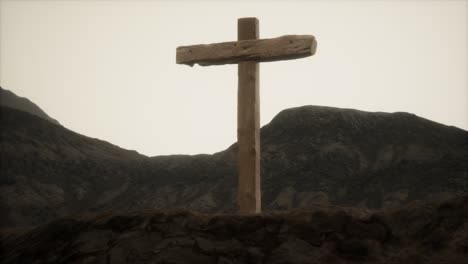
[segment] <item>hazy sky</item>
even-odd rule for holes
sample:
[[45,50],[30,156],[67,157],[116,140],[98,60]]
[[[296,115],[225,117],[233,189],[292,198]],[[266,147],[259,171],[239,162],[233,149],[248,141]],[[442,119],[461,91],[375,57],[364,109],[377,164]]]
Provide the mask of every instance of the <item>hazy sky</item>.
[[261,125],[267,124],[282,109],[304,105],[319,105],[387,112],[406,111],[442,123],[468,130],[468,1],[228,1],[222,2],[194,1],[0,1],[0,86],[33,101],[67,128],[87,136],[98,138],[147,155],[212,153],[223,150],[236,141],[237,65],[191,67],[175,64],[176,46],[237,40],[237,18],[254,16],[260,19],[260,37],[268,38],[289,34],[312,34],[318,39],[317,55],[304,59],[260,64]]

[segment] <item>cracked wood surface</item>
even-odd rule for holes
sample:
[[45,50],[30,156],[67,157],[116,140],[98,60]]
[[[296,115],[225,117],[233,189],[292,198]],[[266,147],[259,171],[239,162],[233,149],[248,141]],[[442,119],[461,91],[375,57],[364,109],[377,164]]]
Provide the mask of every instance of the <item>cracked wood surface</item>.
[[185,64],[191,66],[197,64],[204,66],[230,64],[235,64],[244,61],[265,62],[283,60],[288,60],[302,58],[314,55],[316,50],[317,43],[314,36],[310,35],[286,35],[277,38],[265,39],[247,40],[217,43],[202,45],[182,46],[177,48],[176,61],[179,64]]

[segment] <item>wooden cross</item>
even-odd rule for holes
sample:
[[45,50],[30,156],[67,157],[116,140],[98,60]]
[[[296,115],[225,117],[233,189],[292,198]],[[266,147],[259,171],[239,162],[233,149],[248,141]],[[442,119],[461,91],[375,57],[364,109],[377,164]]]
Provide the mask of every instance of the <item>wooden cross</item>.
[[257,18],[239,18],[238,23],[238,41],[218,43],[205,45],[182,46],[177,48],[176,57],[176,63],[192,66],[196,64],[203,66],[230,64],[238,64],[238,129],[237,133],[238,141],[238,206],[241,214],[260,213],[261,209],[260,164],[260,135],[259,131],[260,125],[259,102],[259,62],[264,62],[295,59],[311,56],[315,53],[317,44],[313,35],[290,35],[269,39],[259,39],[259,22]]

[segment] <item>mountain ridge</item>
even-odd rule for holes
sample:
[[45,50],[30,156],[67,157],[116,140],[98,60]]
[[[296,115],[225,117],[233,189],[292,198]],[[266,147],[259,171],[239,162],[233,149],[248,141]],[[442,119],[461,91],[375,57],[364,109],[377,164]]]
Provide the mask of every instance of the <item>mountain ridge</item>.
[[[463,195],[468,192],[468,131],[439,124],[412,114],[373,112],[318,106],[303,106],[284,110],[261,129],[262,202],[264,210],[302,208],[315,204],[329,204],[367,208],[390,208],[397,207],[418,199],[428,199],[433,196],[449,197]],[[120,148],[107,142],[87,137],[48,122],[25,112],[2,107],[0,207],[5,216],[0,222],[0,226],[7,227],[37,225],[65,215],[89,212],[145,208],[183,208],[205,212],[233,212],[237,210],[235,205],[237,182],[237,144],[233,144],[223,151],[212,154],[155,156],[149,157]]]
[[22,111],[26,112],[39,117],[57,125],[61,125],[58,121],[50,117],[47,113],[34,103],[27,98],[18,96],[12,92],[1,87],[0,88],[0,105],[3,106],[8,107]]

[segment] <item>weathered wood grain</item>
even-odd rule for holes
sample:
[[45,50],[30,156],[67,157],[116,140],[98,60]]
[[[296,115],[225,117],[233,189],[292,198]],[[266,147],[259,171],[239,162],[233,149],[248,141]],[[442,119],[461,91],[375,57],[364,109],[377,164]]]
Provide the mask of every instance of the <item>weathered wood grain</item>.
[[280,37],[269,39],[241,40],[237,41],[203,45],[183,46],[177,48],[176,57],[177,64],[185,64],[191,66],[198,64],[202,66],[229,64],[233,64],[245,61],[265,62],[283,60],[288,60],[302,58],[314,55],[316,50],[317,43],[314,36],[310,35],[288,35]]
[[[260,213],[261,209],[260,167],[260,131],[259,84],[259,63],[251,61],[247,61],[238,63],[238,167],[238,199],[239,213],[246,214]],[[255,18],[242,18],[238,20],[238,40],[253,39],[259,38],[259,21]]]
[[218,43],[205,45],[179,46],[176,51],[176,63],[192,66],[196,64],[203,66],[229,64],[238,64],[238,129],[237,133],[238,141],[238,202],[239,212],[243,214],[253,214],[261,212],[260,143],[260,111],[259,88],[259,63],[264,62],[295,59],[307,57],[315,54],[317,43],[313,35],[290,35],[269,39],[259,39],[259,22],[257,18],[240,18],[238,22],[238,41]]

